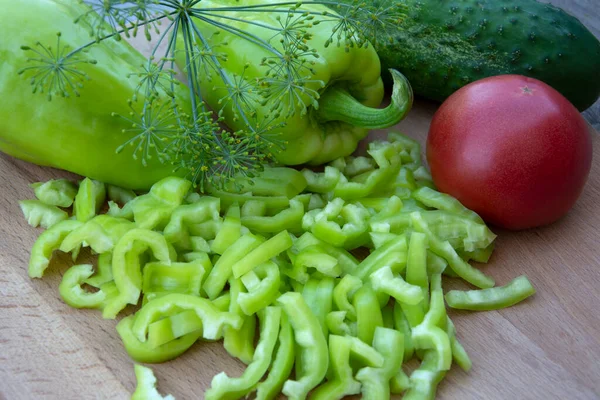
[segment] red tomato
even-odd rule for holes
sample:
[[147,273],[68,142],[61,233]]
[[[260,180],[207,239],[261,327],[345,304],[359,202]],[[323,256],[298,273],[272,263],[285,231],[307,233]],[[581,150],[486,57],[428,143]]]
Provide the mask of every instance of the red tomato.
[[585,120],[573,105],[557,91],[541,81],[517,75],[502,75],[476,81],[458,90],[444,102],[434,116],[427,141],[427,158],[434,181],[439,190],[452,195],[492,225],[514,230],[530,228],[551,223],[563,216],[573,205],[582,191],[591,167],[592,153],[591,135]]

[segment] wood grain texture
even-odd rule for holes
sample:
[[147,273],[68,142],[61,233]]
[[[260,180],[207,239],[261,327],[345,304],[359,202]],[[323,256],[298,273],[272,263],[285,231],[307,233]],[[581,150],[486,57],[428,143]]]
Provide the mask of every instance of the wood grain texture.
[[[600,139],[594,134],[594,160],[589,182],[574,209],[562,220],[548,227],[517,233],[498,231],[497,248],[490,263],[482,268],[501,284],[525,272],[539,292],[525,303],[505,310],[481,313],[451,312],[460,339],[473,360],[473,370],[467,374],[454,367],[439,388],[438,398],[467,400],[540,399],[600,399],[600,257]],[[29,280],[27,273],[29,251],[40,231],[27,226],[16,201],[34,197],[29,183],[71,174],[39,167],[0,154],[0,399],[127,399],[135,386],[133,363],[124,350],[115,329],[116,321],[102,319],[98,311],[72,309],[63,303],[58,293],[58,285],[70,262],[65,256],[54,260],[43,279]],[[199,399],[215,374],[223,370],[232,375],[240,375],[243,366],[230,358],[219,343],[198,343],[177,360],[154,366],[161,392],[174,394],[178,400]],[[403,132],[423,142],[436,105],[420,101],[406,120],[397,127]],[[597,36],[600,31],[597,0],[551,0],[578,16]],[[600,128],[600,103],[584,114]],[[466,287],[448,279],[444,284],[446,288]]]

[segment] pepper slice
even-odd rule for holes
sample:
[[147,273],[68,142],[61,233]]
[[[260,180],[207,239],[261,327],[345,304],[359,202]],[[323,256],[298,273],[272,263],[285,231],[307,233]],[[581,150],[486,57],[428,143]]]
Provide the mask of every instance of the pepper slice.
[[229,312],[240,315],[243,320],[241,328],[235,329],[230,326],[225,326],[223,331],[224,345],[225,350],[233,357],[237,358],[248,365],[252,360],[254,355],[254,341],[256,330],[256,316],[252,315],[248,316],[243,314],[238,300],[240,294],[242,293],[243,285],[240,279],[231,278],[229,281],[231,301],[229,307]]
[[452,290],[445,294],[445,298],[448,306],[457,309],[471,310],[480,311],[495,310],[512,306],[535,294],[536,291],[526,276],[522,275],[517,277],[506,285],[497,287],[480,290],[472,290],[468,291]]
[[77,186],[71,181],[64,179],[58,179],[54,180],[50,180],[45,182],[37,182],[30,185],[34,190],[36,198],[45,204],[50,206],[65,207],[69,207],[72,205],[78,190]]
[[124,205],[132,200],[137,197],[136,193],[132,190],[123,188],[122,187],[108,184],[106,185],[108,198],[112,202]]
[[47,229],[69,218],[69,216],[67,212],[55,206],[48,205],[39,200],[21,200],[19,204],[25,218],[30,226],[35,227],[40,226]]
[[356,321],[357,316],[356,311],[351,301],[356,292],[363,284],[360,279],[352,275],[345,275],[336,285],[333,291],[333,300],[338,310],[345,312],[345,317],[352,321]]
[[294,363],[295,357],[294,334],[286,313],[282,313],[281,318],[281,327],[279,335],[277,348],[273,362],[269,370],[267,378],[263,381],[257,384],[256,389],[256,400],[267,400],[275,398],[282,388],[286,379],[290,376]]
[[[295,232],[300,230],[302,218],[304,214],[305,206],[300,196],[288,200],[289,207],[281,210],[274,215],[254,216],[242,216],[241,220],[243,225],[252,231],[260,233],[273,233],[280,232],[284,230]],[[268,212],[268,204],[267,206],[267,214]]]
[[342,269],[338,262],[337,258],[329,255],[323,247],[319,245],[311,245],[301,250],[295,257],[293,263],[294,267],[304,275],[308,268],[314,268],[325,276],[334,277],[338,277],[342,274]]
[[246,193],[250,192],[254,195],[261,196],[283,196],[291,198],[302,192],[307,187],[307,182],[303,173],[292,168],[282,167],[265,167],[253,177],[239,177],[227,184],[225,190],[232,193]]
[[163,397],[158,391],[156,387],[157,381],[155,375],[151,369],[138,364],[135,364],[134,368],[137,384],[135,391],[132,395],[131,400],[175,400],[175,398],[170,394]]
[[112,253],[108,252],[107,253],[103,253],[98,256],[96,271],[93,275],[84,281],[84,283],[97,288],[106,283],[113,281],[112,270]]
[[364,285],[353,295],[353,304],[357,317],[357,337],[365,343],[372,343],[375,331],[377,327],[383,327],[383,319],[380,306],[379,301],[375,292],[369,285]]
[[181,205],[175,208],[171,214],[169,222],[164,228],[163,234],[168,242],[172,244],[179,249],[186,250],[192,249],[192,245],[188,226],[200,224],[207,221],[216,221],[220,219],[219,212],[220,203],[218,198],[210,197],[202,197],[200,200],[191,204]]
[[389,295],[395,298],[399,302],[411,305],[415,305],[422,301],[424,297],[423,290],[418,286],[407,283],[400,275],[395,276],[389,266],[384,266],[373,273],[370,277],[371,284],[375,290]]
[[260,338],[254,353],[252,361],[247,367],[241,377],[235,378],[228,377],[226,373],[222,372],[213,377],[210,388],[205,392],[205,400],[230,399],[237,399],[248,394],[259,381],[265,373],[271,363],[273,353],[277,340],[280,326],[281,312],[281,308],[277,307],[267,307],[258,313],[260,324]]
[[364,281],[368,278],[379,268],[383,266],[390,266],[394,272],[398,273],[403,270],[406,265],[406,254],[408,249],[406,237],[405,235],[400,235],[373,251],[357,266],[354,275]]
[[296,377],[296,380],[287,380],[284,384],[282,392],[291,399],[305,399],[308,393],[322,381],[326,374],[329,364],[329,360],[327,348],[327,343],[318,320],[312,313],[306,302],[300,293],[288,292],[279,297],[277,301],[286,313],[293,328],[295,340],[300,348],[300,352],[299,357],[302,364],[301,369],[304,373]]
[[82,289],[80,285],[93,274],[93,267],[90,263],[71,266],[64,274],[59,287],[59,291],[62,298],[69,306],[76,308],[102,308],[106,299],[106,293],[101,290],[94,292],[88,292]]
[[79,189],[75,198],[73,206],[73,212],[77,220],[82,222],[86,222],[93,218],[99,211],[106,197],[106,188],[104,183],[86,178],[79,184]]
[[238,204],[233,204],[228,210],[226,214],[221,228],[217,233],[214,240],[210,246],[212,252],[222,255],[226,250],[229,247],[238,240],[242,233],[242,228],[240,216],[240,208]]
[[323,331],[324,337],[328,337],[328,327],[325,319],[332,309],[334,284],[334,280],[328,276],[322,279],[310,279],[304,286],[302,293],[302,295],[312,313],[318,320]]
[[97,253],[103,253],[112,251],[115,245],[125,233],[134,228],[135,224],[128,220],[121,218],[113,217],[106,215],[98,215],[89,220],[68,235],[61,244],[60,250],[64,252],[70,252],[74,251],[82,246],[88,246]]
[[275,302],[279,294],[280,282],[280,275],[278,265],[271,261],[269,261],[258,266],[251,271],[242,276],[240,279],[248,292],[240,292],[237,300],[243,313],[247,315],[251,315]]
[[382,355],[384,360],[383,365],[379,368],[369,367],[365,367],[359,370],[356,375],[356,379],[362,384],[362,398],[366,400],[381,400],[390,398],[390,380],[401,371],[404,349],[404,339],[403,334],[395,330],[379,327],[376,328],[372,347]]
[[32,247],[28,269],[28,273],[31,278],[41,278],[44,272],[48,266],[51,258],[54,251],[59,249],[62,242],[67,235],[82,225],[81,222],[74,220],[64,220],[41,233]]
[[435,397],[437,386],[445,376],[446,371],[436,368],[439,364],[438,355],[435,351],[426,351],[424,354],[423,359],[419,367],[413,371],[410,377],[410,385],[402,400],[433,400]]
[[325,166],[324,172],[314,172],[308,169],[304,169],[301,171],[307,182],[307,186],[306,190],[313,193],[327,193],[333,191],[333,190],[341,178],[341,173],[339,169],[329,166]]
[[295,242],[292,250],[297,253],[313,245],[318,245],[320,249],[324,249],[325,253],[337,259],[338,264],[342,269],[343,274],[348,274],[356,270],[359,264],[356,258],[352,254],[345,250],[334,246],[319,239],[310,232],[305,232]]
[[331,311],[326,315],[325,321],[328,330],[331,334],[343,336],[357,336],[357,326],[356,322],[351,322],[346,319],[346,311]]
[[259,265],[264,263],[290,248],[293,244],[290,234],[286,231],[282,231],[269,239],[250,251],[249,253],[237,261],[232,267],[233,277],[238,278],[251,271]]
[[145,294],[155,292],[174,292],[199,296],[203,278],[205,274],[204,264],[208,259],[198,259],[188,263],[184,263],[174,262],[166,264],[162,262],[155,262],[147,263],[143,269],[143,278],[142,289]]

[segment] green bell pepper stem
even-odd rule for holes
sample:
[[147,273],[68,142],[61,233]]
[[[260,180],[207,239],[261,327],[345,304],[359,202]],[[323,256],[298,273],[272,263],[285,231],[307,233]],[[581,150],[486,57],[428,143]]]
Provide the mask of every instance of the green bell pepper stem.
[[342,269],[338,262],[337,258],[329,255],[323,247],[318,245],[312,245],[305,248],[298,253],[295,258],[293,264],[305,272],[309,268],[313,268],[326,276],[333,277],[337,277],[341,275]]
[[240,208],[238,204],[233,204],[228,210],[226,214],[221,228],[217,233],[214,240],[211,245],[211,251],[217,254],[223,254],[227,248],[231,246],[241,235],[241,228],[242,228],[240,216]]
[[457,309],[471,310],[480,311],[495,310],[509,307],[518,303],[533,295],[536,291],[526,276],[523,275],[516,278],[506,285],[482,290],[471,290],[467,291],[453,290],[447,292],[445,298],[448,306]]
[[112,185],[108,184],[107,187],[107,195],[109,200],[122,205],[126,204],[138,196],[136,194],[133,190],[123,188],[119,186]]
[[25,218],[30,226],[35,227],[40,226],[47,229],[69,218],[69,216],[67,212],[55,206],[48,205],[39,200],[21,200],[19,204]]
[[137,384],[135,391],[132,395],[131,400],[175,400],[175,398],[170,394],[163,397],[158,391],[156,387],[157,381],[153,371],[149,368],[135,363],[134,368]]
[[103,317],[109,319],[115,318],[118,313],[128,304],[136,304],[141,293],[142,285],[142,277],[140,261],[140,257],[146,250],[150,249],[157,260],[169,265],[175,257],[170,248],[163,235],[157,232],[144,229],[135,228],[129,231],[122,236],[115,246],[113,254],[112,267],[113,278],[120,295],[104,308],[103,313]]
[[92,218],[97,214],[105,200],[106,196],[106,188],[104,183],[103,183],[86,178],[79,184],[79,189],[75,198],[73,208],[73,212],[77,219],[82,222],[86,222]]
[[240,292],[238,296],[238,302],[241,309],[244,314],[249,315],[255,314],[260,310],[265,308],[275,302],[279,294],[280,282],[280,273],[277,265],[271,260],[259,265],[251,271],[247,273],[240,278],[248,292]]
[[82,246],[88,246],[97,253],[101,254],[112,251],[116,244],[124,234],[135,227],[135,224],[125,219],[113,217],[106,215],[99,215],[89,220],[68,235],[61,244],[60,250],[64,252],[71,252]]
[[333,299],[337,309],[346,313],[345,317],[352,321],[356,321],[356,310],[351,302],[353,297],[357,290],[361,288],[363,283],[360,279],[352,275],[345,275],[336,285],[333,291]]
[[345,249],[339,248],[334,246],[319,239],[309,232],[302,234],[294,244],[293,249],[299,252],[308,247],[314,245],[318,245],[329,255],[336,258],[343,271],[343,274],[348,274],[353,272],[358,267],[359,263],[355,257]]
[[406,235],[400,235],[370,253],[357,267],[354,275],[364,281],[373,273],[378,269],[386,265],[392,267],[395,272],[399,273],[406,266],[406,253],[408,249]]
[[302,217],[304,214],[305,207],[301,200],[297,196],[295,198],[288,200],[289,207],[282,210],[271,216],[242,216],[241,220],[243,225],[254,232],[265,233],[274,233],[286,230],[293,232],[299,231],[301,226]]
[[113,281],[112,270],[112,253],[108,252],[106,253],[101,253],[98,257],[96,269],[95,273],[90,277],[85,280],[84,283],[97,288],[106,283]]
[[205,274],[205,269],[203,263],[207,260],[198,259],[188,263],[174,262],[167,264],[160,262],[151,262],[146,264],[143,268],[143,277],[142,290],[144,293],[157,292],[171,292],[189,294],[199,296],[203,278]]
[[131,315],[123,318],[116,326],[117,331],[129,356],[137,362],[148,363],[159,363],[171,360],[179,356],[189,349],[202,335],[202,331],[196,331],[183,336],[168,342],[161,346],[154,348],[149,341],[142,342],[137,337],[132,330],[135,316]]
[[283,387],[283,393],[291,399],[305,399],[308,393],[322,381],[326,374],[329,366],[329,359],[327,349],[327,342],[317,318],[311,311],[305,300],[300,293],[288,292],[279,297],[277,301],[286,313],[293,328],[296,343],[300,348],[300,361],[302,365],[301,369],[303,374],[296,376],[296,380],[287,380]]
[[54,180],[50,180],[45,182],[37,182],[30,185],[34,190],[36,198],[45,204],[50,206],[54,206],[66,208],[72,205],[78,190],[77,186],[71,181],[64,179],[58,179]]
[[341,121],[349,124],[353,126],[369,129],[380,129],[394,125],[401,121],[412,107],[414,97],[411,85],[407,79],[399,72],[393,69],[389,69],[393,80],[393,88],[391,96],[391,103],[386,108],[382,109],[373,108],[365,106],[358,101],[347,91],[339,87],[334,87],[330,88],[323,93],[319,100],[319,107],[315,112],[317,118],[321,123],[331,121]]
[[345,336],[355,336],[357,333],[356,322],[351,322],[346,319],[347,311],[332,311],[327,314],[325,321],[328,330],[331,334]]
[[59,287],[59,291],[62,298],[69,306],[76,308],[101,308],[107,295],[101,290],[93,293],[83,290],[81,286],[82,283],[93,274],[93,268],[91,264],[83,264],[70,267],[64,274]]
[[446,371],[442,371],[436,368],[439,363],[437,359],[438,355],[435,351],[426,351],[420,366],[411,373],[410,378],[410,386],[403,397],[403,400],[434,400],[438,383],[444,378]]
[[267,400],[274,399],[281,390],[286,380],[290,376],[294,363],[295,357],[294,334],[286,313],[282,313],[281,318],[281,328],[279,333],[277,349],[266,379],[256,385],[256,400]]
[[238,177],[226,185],[225,190],[228,192],[241,194],[250,192],[254,195],[259,196],[269,196],[273,197],[280,196],[284,196],[290,198],[294,197],[300,193],[306,188],[307,184],[306,180],[302,173],[292,168],[282,167],[266,167],[252,177]]
[[152,348],[156,348],[186,335],[197,331],[202,332],[203,326],[202,321],[193,310],[187,310],[162,319],[152,323],[148,327],[148,342]]
[[328,327],[326,321],[327,315],[332,311],[333,301],[334,279],[329,277],[326,277],[322,279],[310,279],[305,285],[302,292],[302,295],[306,303],[313,314],[318,320],[321,326],[325,338],[328,337]]
[[372,274],[371,273],[370,280],[371,284],[376,291],[385,293],[395,298],[399,302],[411,305],[415,305],[422,301],[424,297],[422,289],[418,286],[409,284],[399,275],[395,276],[389,266],[384,266]]
[[35,242],[32,248],[28,268],[28,273],[31,278],[41,278],[44,272],[47,268],[54,251],[58,250],[63,240],[70,233],[82,225],[81,222],[74,220],[64,220],[41,233]]
[[227,325],[223,330],[224,346],[225,350],[233,357],[237,358],[248,365],[252,360],[254,355],[254,342],[256,330],[256,315],[247,316],[243,314],[238,300],[239,296],[243,291],[243,285],[240,279],[231,278],[229,281],[230,291],[229,291],[231,298],[229,308],[229,312],[242,316],[243,322],[241,328],[235,329]]
[[351,341],[345,337],[334,335],[329,335],[329,357],[331,364],[331,378],[325,383],[319,386],[310,396],[310,400],[326,400],[341,399],[346,396],[360,393],[361,384],[354,379],[352,367],[350,365]]
[[250,234],[244,234],[226,250],[215,264],[204,283],[203,287],[209,298],[214,299],[221,293],[227,282],[232,275],[232,269],[235,263],[242,259],[251,251],[259,246],[263,242],[260,237]]
[[447,241],[443,242],[432,233],[430,228],[423,218],[420,212],[414,212],[410,214],[414,229],[427,235],[431,251],[445,259],[448,263],[450,267],[455,272],[464,280],[480,288],[489,288],[494,286],[494,280],[475,268],[471,266],[463,260],[460,257]]
[[354,308],[357,316],[356,320],[357,324],[357,337],[365,343],[372,343],[375,331],[378,326],[383,327],[383,319],[378,299],[374,290],[368,285],[364,285],[359,289],[357,290],[352,299]]
[[359,370],[356,375],[356,379],[362,384],[362,398],[366,400],[381,400],[390,398],[390,380],[401,371],[404,349],[403,350],[404,341],[403,334],[393,329],[390,329],[378,327],[375,332],[373,343],[373,348],[383,356],[384,360],[383,365],[379,368],[369,367],[365,367]]
[[199,318],[202,320],[203,330],[203,338],[210,340],[214,340],[222,335],[223,326],[230,326],[236,329],[240,329],[243,321],[239,315],[228,312],[222,312],[215,307],[211,301],[196,296],[176,293],[172,293],[150,301],[144,305],[136,314],[134,323],[132,329],[137,338],[141,342],[145,342],[147,339],[148,326],[153,322],[159,319],[172,314],[175,310],[179,311],[184,310],[194,310]]
[[277,307],[267,307],[258,313],[260,324],[260,338],[255,351],[252,361],[247,367],[242,375],[237,378],[228,377],[223,371],[212,378],[211,386],[205,394],[205,400],[230,399],[238,399],[248,394],[264,375],[270,366],[274,349],[277,342],[281,316],[281,308]]
[[472,366],[472,362],[466,351],[462,345],[456,337],[456,331],[455,327],[453,323],[449,317],[447,317],[447,333],[450,339],[453,360],[457,364],[466,372],[470,370]]
[[174,210],[182,204],[192,185],[190,181],[177,177],[172,176],[160,180],[153,185],[148,193],[138,197],[126,204],[124,208],[130,208],[136,223],[139,228],[162,230],[168,223]]
[[403,304],[402,306],[399,302],[395,302],[393,312],[394,310],[394,328],[398,331],[402,333],[404,338],[404,343],[403,347],[404,351],[404,362],[408,361],[413,357],[414,351],[414,345],[412,341],[412,327],[416,326],[422,321],[424,317],[424,313],[421,307],[417,309],[421,312],[420,320],[415,319],[411,325],[408,318],[404,311]]
[[264,263],[280,254],[286,250],[292,247],[293,243],[290,234],[286,231],[282,231],[261,244],[235,263],[232,268],[233,275],[236,279],[251,271],[259,265]]
[[195,225],[212,220],[219,220],[219,215],[220,203],[218,198],[210,197],[202,197],[199,201],[191,204],[181,205],[174,209],[168,223],[165,227],[163,233],[168,242],[171,243],[178,248],[187,250],[191,249],[190,235],[187,227],[191,225]]
[[416,190],[412,193],[413,197],[428,207],[450,212],[474,221],[475,223],[484,224],[484,222],[478,214],[462,205],[458,200],[448,194],[442,193],[427,187],[423,187]]
[[313,193],[327,193],[333,191],[333,190],[339,181],[342,173],[336,168],[329,166],[325,166],[324,172],[314,172],[309,169],[304,169],[301,171],[307,182],[307,186],[306,190]]

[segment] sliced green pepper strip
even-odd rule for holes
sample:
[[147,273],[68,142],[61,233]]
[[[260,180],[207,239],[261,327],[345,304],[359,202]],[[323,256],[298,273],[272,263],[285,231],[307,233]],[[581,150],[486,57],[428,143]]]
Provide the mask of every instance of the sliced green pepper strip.
[[98,215],[89,220],[68,235],[61,244],[60,250],[64,252],[70,252],[82,246],[88,246],[97,253],[103,253],[112,251],[115,245],[125,233],[136,227],[135,224],[128,220],[123,218],[114,217],[107,215]]
[[410,386],[410,380],[407,374],[401,369],[394,377],[392,377],[389,383],[390,392],[393,394],[400,394],[406,391]]
[[188,226],[188,231],[191,237],[200,237],[206,240],[213,240],[216,236],[220,230],[222,226],[222,221],[220,218],[217,220],[209,220],[205,222],[198,224],[193,224]]
[[296,380],[287,380],[283,387],[283,393],[291,399],[305,399],[308,393],[322,381],[326,374],[329,366],[329,360],[327,348],[327,343],[317,317],[313,315],[308,305],[300,293],[288,292],[279,297],[277,301],[286,313],[293,328],[295,340],[300,348],[300,361],[302,365],[301,369],[304,373],[296,377]]
[[93,218],[97,214],[105,200],[106,196],[106,189],[105,184],[88,178],[86,178],[79,184],[79,189],[75,198],[73,208],[73,212],[77,220],[82,222],[86,222]]
[[103,306],[106,295],[102,290],[92,293],[86,291],[81,288],[82,283],[93,274],[93,266],[90,264],[83,264],[70,267],[64,274],[59,287],[59,291],[62,298],[69,306],[76,308],[100,308]]
[[250,234],[245,234],[238,239],[235,243],[228,248],[214,265],[203,286],[204,289],[210,299],[214,299],[221,293],[227,282],[232,275],[232,269],[235,263],[242,259],[251,251],[259,246],[263,242],[260,237]]
[[420,212],[414,212],[410,214],[414,229],[427,235],[431,251],[445,259],[448,263],[451,269],[459,275],[464,280],[480,288],[490,288],[494,286],[494,280],[475,268],[471,266],[461,258],[447,241],[443,242],[432,233],[428,225],[424,220]]
[[28,269],[28,273],[31,278],[41,278],[44,272],[48,266],[51,258],[54,251],[59,249],[62,242],[67,235],[82,225],[81,222],[74,220],[64,220],[41,233],[32,247]]
[[135,391],[132,395],[131,400],[175,400],[175,398],[170,394],[163,397],[158,391],[156,387],[157,381],[153,372],[150,368],[137,364],[135,364],[134,368],[137,384]]
[[227,185],[226,190],[232,193],[243,193],[252,192],[252,194],[259,196],[283,196],[291,198],[302,192],[307,187],[307,182],[304,175],[299,171],[292,168],[284,167],[266,167],[253,177],[237,178]]
[[277,349],[266,379],[256,385],[256,400],[267,400],[274,399],[281,390],[285,382],[290,375],[294,364],[295,357],[294,334],[286,313],[282,313],[281,318],[281,328],[279,333]]
[[472,251],[464,251],[460,252],[461,257],[467,261],[471,260],[482,263],[487,263],[489,260],[493,252],[495,246],[494,241],[487,246],[488,247],[476,249]]
[[291,200],[286,196],[253,196],[251,192],[242,194],[236,194],[214,189],[210,189],[209,192],[212,196],[218,197],[221,201],[221,206],[223,210],[227,210],[232,205],[236,203],[241,206],[247,201],[252,200],[257,200],[262,202],[266,205],[268,210],[275,209],[282,209],[289,206]]
[[136,193],[132,190],[109,184],[107,187],[107,193],[109,200],[119,204],[126,204],[132,200],[137,197]]
[[72,205],[78,190],[77,186],[71,181],[64,179],[58,179],[54,180],[50,180],[45,182],[37,182],[30,185],[34,190],[36,198],[45,204],[51,206],[63,207],[64,208]]
[[[370,277],[372,273],[383,266],[387,265],[393,268],[396,272],[400,272],[406,264],[406,253],[408,249],[406,237],[405,235],[401,235],[396,238],[387,242],[383,245],[370,253],[357,267],[354,275],[364,281]],[[395,262],[392,264],[389,262]]]
[[352,275],[345,275],[336,285],[333,291],[333,300],[338,310],[345,312],[345,317],[352,321],[356,321],[356,311],[352,303],[351,303],[353,296],[363,283],[360,279]]
[[148,193],[138,197],[127,203],[124,207],[130,209],[136,223],[138,227],[148,229],[155,229],[162,230],[169,221],[174,210],[182,204],[187,194],[191,187],[191,182],[187,180],[177,177],[167,177],[154,184]]
[[266,204],[258,200],[249,200],[244,203],[241,209],[241,217],[258,216],[265,216],[267,212]]
[[195,225],[212,220],[219,220],[219,199],[212,197],[203,197],[198,201],[191,204],[181,205],[174,209],[168,223],[165,227],[163,233],[168,242],[180,249],[188,250],[192,248],[188,226]]
[[256,330],[256,315],[249,316],[243,315],[238,300],[239,296],[243,291],[243,285],[240,279],[229,279],[231,301],[229,307],[229,312],[239,315],[243,318],[243,323],[240,329],[235,329],[229,326],[226,326],[223,333],[225,350],[233,357],[237,358],[246,364],[250,363],[254,355],[254,341]]
[[90,277],[83,282],[94,287],[98,288],[102,285],[113,280],[112,271],[112,253],[103,253],[98,256],[97,266],[95,274]]
[[428,207],[446,211],[456,214],[462,217],[470,219],[480,224],[484,224],[484,222],[478,214],[462,205],[458,200],[451,196],[444,193],[439,192],[428,187],[423,187],[416,190],[412,193],[413,197]]
[[342,268],[343,274],[348,274],[356,270],[359,264],[356,258],[352,254],[345,250],[331,245],[319,239],[309,232],[306,232],[299,237],[293,246],[293,250],[299,252],[310,246],[317,245],[329,255],[336,258],[340,267]]
[[380,310],[382,311],[383,323],[383,327],[391,329],[394,329],[394,312],[393,307],[395,303],[396,302],[389,302]]
[[156,348],[164,344],[193,332],[199,331],[202,332],[203,327],[201,319],[196,314],[194,310],[187,310],[162,319],[152,323],[148,327],[148,342],[152,348]]
[[258,313],[260,324],[260,338],[254,353],[254,357],[241,376],[237,378],[230,378],[226,373],[222,372],[218,374],[212,379],[211,386],[205,393],[205,400],[230,399],[238,399],[248,394],[259,381],[268,369],[272,359],[274,349],[277,342],[281,316],[281,308],[277,307],[267,307]]
[[446,371],[440,370],[436,367],[439,365],[438,354],[434,351],[426,351],[420,366],[410,374],[410,385],[402,400],[434,400],[438,383],[444,378]]
[[109,319],[115,318],[118,313],[128,304],[136,304],[141,293],[142,285],[142,278],[140,262],[139,258],[141,254],[150,249],[157,260],[169,265],[174,257],[164,237],[160,233],[144,229],[140,229],[136,228],[129,231],[122,236],[115,246],[113,254],[112,267],[113,278],[117,287],[120,295],[104,308],[103,313],[103,317]]
[[275,302],[279,294],[280,282],[280,274],[278,266],[273,261],[269,261],[258,266],[253,270],[247,273],[240,278],[248,292],[241,292],[238,297],[238,302],[241,309],[244,314],[249,315],[255,314],[260,310],[265,308]]
[[381,247],[388,242],[397,238],[398,236],[399,235],[393,233],[379,232],[370,232],[371,243],[373,248],[373,249],[377,249]]
[[357,324],[357,337],[365,343],[372,343],[374,335],[375,329],[383,326],[383,319],[380,306],[379,301],[375,292],[369,285],[363,285],[354,295],[352,301],[357,316],[356,320]]
[[327,201],[323,198],[324,196],[314,193],[312,194],[311,194],[307,208],[307,212],[308,211],[325,207]]
[[448,306],[457,309],[471,310],[480,311],[495,310],[509,307],[518,303],[533,295],[536,291],[526,276],[522,275],[505,285],[488,289],[463,291],[457,290],[452,290],[446,293],[445,298]]
[[360,393],[361,384],[354,379],[352,367],[350,365],[351,341],[345,337],[334,335],[329,335],[329,358],[331,362],[331,378],[325,383],[319,386],[309,397],[313,400],[326,400],[341,399],[346,396]]
[[425,234],[418,232],[413,232],[410,237],[408,254],[406,272],[406,281],[411,284],[419,286],[426,289],[429,284],[428,280],[427,261],[427,238]]
[[453,323],[449,317],[447,317],[447,333],[450,339],[451,346],[453,359],[466,373],[472,368],[472,362],[466,351],[462,345],[456,337],[456,331],[455,327]]
[[302,295],[312,313],[318,320],[323,331],[324,337],[328,337],[328,327],[326,321],[326,317],[332,310],[334,283],[333,278],[327,277],[321,279],[310,279],[305,285],[302,292]]
[[390,398],[390,380],[401,371],[404,349],[403,350],[404,341],[403,334],[392,329],[378,327],[375,332],[373,343],[373,348],[383,356],[384,362],[380,368],[369,367],[365,367],[359,370],[356,375],[356,379],[362,384],[362,398],[366,400],[381,400]]
[[146,264],[143,269],[143,280],[142,289],[144,293],[155,292],[172,292],[188,294],[199,296],[203,278],[205,274],[205,270],[202,259],[198,259],[188,263],[170,262],[166,264],[162,262],[151,262]]
[[333,191],[333,190],[339,181],[342,173],[336,168],[329,166],[325,166],[324,172],[318,173],[308,169],[304,169],[301,171],[307,182],[307,186],[306,190],[312,193],[325,193]]
[[40,226],[47,229],[69,218],[69,216],[67,212],[55,206],[48,205],[39,200],[21,200],[19,204],[25,218],[30,226],[35,227]]
[[154,348],[149,341],[141,342],[137,337],[132,330],[134,321],[134,315],[123,317],[116,327],[125,348],[130,357],[137,362],[148,363],[159,363],[174,359],[182,354],[192,346],[202,335],[202,331],[196,331],[173,340],[158,347]]
[[251,271],[259,265],[264,263],[280,254],[293,246],[293,242],[290,235],[287,231],[282,231],[261,244],[235,263],[232,268],[233,276],[238,278]]
[[400,275],[395,276],[389,266],[384,266],[373,273],[370,277],[371,284],[376,291],[385,293],[393,297],[399,302],[411,305],[415,305],[422,301],[424,297],[423,290],[418,286],[407,283]]
[[349,156],[345,158],[345,166],[343,170],[344,175],[348,177],[353,177],[375,169],[376,165],[375,160],[370,157],[359,156],[355,157],[353,156]]
[[223,254],[225,250],[238,240],[242,233],[241,230],[240,208],[238,204],[233,204],[228,210],[226,214],[222,225],[211,245],[211,251],[217,254]]
[[447,269],[448,264],[445,259],[437,255],[429,250],[427,250],[427,274],[430,275],[436,274],[440,274],[444,273]]
[[331,334],[345,336],[355,336],[357,333],[357,329],[356,322],[349,322],[346,318],[346,311],[332,311],[327,314],[325,321],[328,329]]
[[289,208],[284,209],[272,216],[242,216],[241,221],[243,225],[252,231],[262,233],[271,233],[280,232],[284,230],[289,230],[293,232],[299,231],[304,213],[305,207],[302,201],[297,197],[288,200],[289,204]]
[[312,245],[303,249],[297,254],[293,263],[295,268],[296,267],[304,271],[312,267],[324,275],[331,277],[338,277],[342,274],[342,269],[338,262],[337,258],[329,255],[323,247],[319,245]]
[[421,322],[424,317],[424,314],[421,308],[420,310],[422,314],[420,321],[414,321],[412,325],[408,319],[404,312],[401,304],[395,301],[394,308],[394,325],[395,329],[403,334],[404,340],[404,362],[408,361],[413,357],[414,351],[414,346],[412,341],[412,337],[411,326],[417,326]]
[[199,318],[202,320],[203,330],[203,338],[210,340],[215,340],[220,337],[224,326],[231,326],[236,329],[240,329],[243,321],[240,316],[229,312],[222,312],[215,307],[209,300],[191,295],[172,293],[150,301],[146,304],[136,313],[134,323],[132,329],[138,340],[144,343],[147,339],[148,326],[153,322],[163,317],[172,315],[175,310],[194,310]]

